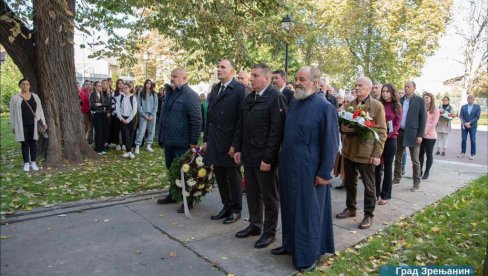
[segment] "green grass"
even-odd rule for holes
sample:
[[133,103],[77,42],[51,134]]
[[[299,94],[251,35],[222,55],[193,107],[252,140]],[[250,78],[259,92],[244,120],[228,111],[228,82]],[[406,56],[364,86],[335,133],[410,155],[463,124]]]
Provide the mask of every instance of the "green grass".
[[20,149],[20,143],[16,142],[10,126],[8,117],[0,116],[0,123],[1,128],[0,135],[1,146],[0,151],[0,214],[12,214],[19,210],[30,210],[34,207],[41,206],[48,207],[58,203],[86,199],[100,199],[137,192],[162,189],[168,184],[167,171],[164,165],[164,159],[162,149],[154,143],[155,152],[151,154],[141,149],[141,154],[132,160],[122,158],[122,151],[109,151],[108,156],[86,161],[80,164],[61,164],[55,168],[51,168],[39,162],[42,167],[41,171],[25,173],[22,169],[23,165]]
[[337,275],[342,273],[346,275],[365,275],[364,272],[374,275],[379,274],[380,267],[386,265],[467,265],[474,266],[476,275],[482,274],[488,239],[488,174],[468,184],[468,186],[409,217],[370,237],[366,240],[325,260],[316,271],[305,275]]

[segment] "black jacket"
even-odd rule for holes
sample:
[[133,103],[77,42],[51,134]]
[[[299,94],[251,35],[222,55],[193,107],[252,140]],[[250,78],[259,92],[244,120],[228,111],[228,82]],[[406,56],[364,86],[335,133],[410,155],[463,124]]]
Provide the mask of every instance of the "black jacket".
[[275,166],[278,164],[279,152],[282,140],[283,125],[282,120],[282,113],[286,111],[280,108],[280,101],[281,93],[276,90],[270,85],[264,92],[262,96],[256,95],[254,91],[245,98],[241,106],[241,119],[238,124],[238,138],[235,146],[237,152],[242,152],[242,162],[245,166],[259,168],[262,161],[265,163]]
[[[414,94],[410,99],[405,123],[403,141],[403,147],[415,147],[417,137],[423,137],[425,130],[427,113],[426,115],[425,104],[423,98]],[[402,108],[404,105],[405,96],[401,98]]]
[[207,151],[204,156],[204,162],[218,166],[229,167],[238,167],[232,158],[227,154],[231,146],[237,142],[238,138],[236,128],[241,114],[240,107],[245,96],[245,87],[233,79],[225,89],[225,90],[218,95],[218,92],[221,87],[221,83],[214,86],[208,96],[207,101],[208,105],[207,118],[207,123],[205,129],[203,141],[207,143]]
[[288,88],[286,87],[285,87],[282,92],[282,93],[285,97],[287,101],[288,107],[289,105],[290,104],[292,99],[293,99],[293,96],[294,92]]

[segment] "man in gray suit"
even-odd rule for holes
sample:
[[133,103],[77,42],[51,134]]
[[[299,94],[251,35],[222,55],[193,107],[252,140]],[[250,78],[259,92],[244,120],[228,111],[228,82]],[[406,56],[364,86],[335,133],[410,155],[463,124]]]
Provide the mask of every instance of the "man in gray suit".
[[426,113],[424,101],[422,97],[415,95],[416,84],[412,81],[407,81],[404,87],[405,95],[401,99],[403,114],[399,134],[397,140],[397,149],[395,157],[395,167],[393,184],[399,184],[402,173],[402,158],[405,148],[408,147],[410,151],[410,155],[413,166],[413,186],[411,190],[414,192],[419,191],[420,179],[419,146],[422,141],[426,124]]

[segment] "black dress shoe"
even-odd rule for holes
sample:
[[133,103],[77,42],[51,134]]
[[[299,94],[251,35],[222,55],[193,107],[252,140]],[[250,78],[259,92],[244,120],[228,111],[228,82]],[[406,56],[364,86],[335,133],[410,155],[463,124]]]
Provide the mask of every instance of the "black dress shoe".
[[230,214],[223,222],[223,224],[230,224],[235,222],[241,218],[241,217],[240,213],[230,213]]
[[212,221],[213,220],[217,220],[222,219],[228,217],[230,212],[229,210],[224,208],[225,209],[223,209],[216,215],[211,216]]
[[422,177],[423,181],[424,180],[428,179],[429,175],[429,172],[425,172]]
[[245,229],[236,233],[235,236],[238,238],[246,238],[250,236],[256,236],[261,235],[261,230],[258,228],[250,225]]
[[289,253],[283,248],[285,247],[281,246],[271,250],[271,254],[276,255],[285,255]]
[[[185,205],[181,204],[177,211],[177,213],[184,213],[184,206]],[[189,210],[193,209],[193,204],[188,204],[188,208]]]
[[275,241],[275,236],[273,235],[267,234],[263,234],[256,242],[254,246],[256,248],[265,248],[269,246],[269,245]]
[[161,198],[157,200],[157,203],[160,204],[167,204],[176,203],[177,201],[171,198],[171,195],[167,195],[165,198]]

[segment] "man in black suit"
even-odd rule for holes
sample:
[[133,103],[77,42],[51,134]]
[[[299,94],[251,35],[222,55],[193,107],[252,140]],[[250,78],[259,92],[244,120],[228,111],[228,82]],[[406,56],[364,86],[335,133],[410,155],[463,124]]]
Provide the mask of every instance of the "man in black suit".
[[272,73],[272,84],[275,89],[282,93],[282,94],[286,99],[286,103],[288,106],[293,97],[294,92],[287,87],[286,88],[287,80],[287,73],[283,70],[277,70],[273,72]]
[[402,107],[402,119],[399,132],[397,139],[397,149],[395,157],[395,167],[393,184],[395,185],[400,183],[402,172],[402,158],[405,148],[408,147],[410,151],[410,155],[413,166],[413,186],[411,190],[414,192],[419,191],[420,179],[420,170],[419,153],[420,145],[422,142],[426,124],[426,111],[424,101],[422,97],[415,95],[416,84],[412,81],[407,81],[404,86],[405,94],[401,99]]
[[241,181],[240,166],[234,162],[235,144],[237,137],[236,129],[240,114],[240,106],[245,96],[245,88],[233,78],[235,74],[235,66],[232,61],[225,59],[218,64],[217,71],[217,78],[221,81],[213,87],[207,99],[208,105],[207,122],[203,139],[204,143],[203,146],[206,151],[203,161],[213,165],[216,178],[223,206],[223,208],[218,214],[211,217],[212,220],[225,219],[222,223],[227,224],[233,223],[241,217],[242,201],[242,188]]
[[330,90],[327,82],[327,78],[323,77],[319,79],[319,91],[316,93],[319,95],[323,95],[331,104],[337,108],[338,108],[338,102],[336,98],[332,93],[331,88]]
[[[271,79],[271,72],[269,66],[265,64],[258,64],[253,67],[251,75],[253,92],[246,96],[241,106],[242,115],[238,127],[239,138],[235,146],[236,150],[234,160],[238,165],[242,160],[247,185],[246,192],[250,217],[249,226],[245,229],[236,233],[236,237],[243,238],[262,234],[255,244],[254,248],[264,248],[275,241],[275,236],[278,218],[279,206],[279,201],[277,185],[277,169],[283,129],[281,112],[285,112],[280,106],[280,100],[281,94],[270,85]],[[263,223],[263,204],[264,208],[264,226]]]

